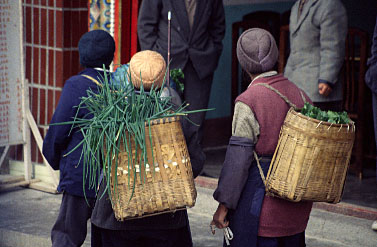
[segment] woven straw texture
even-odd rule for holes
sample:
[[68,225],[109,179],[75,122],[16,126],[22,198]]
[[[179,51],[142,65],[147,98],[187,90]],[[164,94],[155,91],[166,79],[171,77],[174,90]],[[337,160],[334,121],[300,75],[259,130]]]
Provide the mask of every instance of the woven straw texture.
[[129,66],[129,72],[131,79],[132,83],[136,89],[140,89],[142,82],[144,90],[150,90],[152,86],[156,89],[162,86],[166,71],[166,64],[164,58],[157,52],[149,50],[145,50],[135,53],[130,61]]
[[337,203],[340,201],[343,191],[346,176],[350,161],[351,154],[355,136],[355,127],[353,122],[349,124],[332,124],[316,120],[305,116],[297,112],[292,107],[288,112],[280,133],[279,141],[272,160],[266,179],[266,190],[268,194],[292,201],[315,201]]
[[[111,180],[111,191],[112,205],[116,218],[120,221],[127,219],[138,218],[179,210],[194,206],[197,194],[193,178],[191,163],[179,119],[175,117],[153,120],[150,126],[146,124],[145,132],[146,136],[147,157],[150,164],[136,164],[139,162],[128,164],[129,157],[127,152],[121,152],[118,157],[118,168],[112,169]],[[151,133],[153,152],[152,151],[149,136],[149,129]],[[115,186],[115,170],[117,173],[117,183]],[[135,158],[135,151],[133,147],[132,154]],[[136,151],[140,154],[140,148]],[[115,165],[113,161],[113,168]]]

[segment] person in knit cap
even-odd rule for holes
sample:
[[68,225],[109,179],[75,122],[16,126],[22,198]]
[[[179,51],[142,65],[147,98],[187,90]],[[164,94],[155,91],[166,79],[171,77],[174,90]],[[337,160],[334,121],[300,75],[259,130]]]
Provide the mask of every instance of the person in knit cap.
[[[131,219],[120,221],[116,219],[108,194],[105,192],[106,184],[105,177],[100,184],[98,194],[103,195],[102,198],[97,198],[91,219],[92,225],[92,246],[99,246],[112,247],[121,246],[144,247],[166,247],[170,246],[189,247],[193,246],[191,235],[188,216],[186,210],[179,210],[175,212],[162,213],[154,216],[150,216],[143,218]],[[130,81],[135,88],[140,90],[143,85],[144,91],[149,91],[152,87],[157,90],[163,86],[166,73],[166,64],[164,58],[157,52],[149,50],[145,50],[135,53],[132,57],[129,63],[127,75],[129,75]],[[174,94],[165,94],[165,97],[174,97]],[[171,99],[174,104],[177,99]],[[192,164],[194,170],[195,164]]]
[[[119,66],[111,76],[112,78],[111,83],[117,87],[122,85],[121,81],[128,83],[132,83],[134,87],[138,90],[143,86],[143,90],[148,91],[152,88],[155,90],[162,88],[161,97],[169,97],[172,103],[177,107],[182,105],[182,101],[177,91],[172,87],[168,87],[166,81],[166,70],[167,68],[166,63],[162,55],[155,51],[147,50],[137,52],[133,55],[129,63]],[[175,83],[170,77],[170,84],[175,86]]]
[[[215,227],[222,229],[227,233],[225,239],[231,246],[242,247],[260,247],[264,246],[273,247],[283,246],[298,247],[305,246],[305,232],[312,206],[312,202],[291,202],[274,197],[265,196],[265,187],[261,177],[261,171],[266,176],[274,152],[278,141],[280,129],[290,106],[282,99],[283,95],[292,103],[298,107],[303,107],[305,101],[311,102],[308,96],[282,75],[272,70],[278,59],[278,50],[274,38],[268,31],[257,28],[252,28],[244,32],[239,38],[237,45],[237,58],[242,68],[251,78],[250,86],[236,99],[232,125],[232,135],[229,142],[224,163],[218,182],[218,186],[213,195],[219,205],[210,224],[213,232]],[[261,169],[259,169],[254,155],[258,157]]]
[[152,87],[155,89],[161,88],[162,84],[163,85],[166,74],[166,64],[164,59],[162,55],[157,52],[149,50],[145,50],[136,53],[133,55],[129,63],[129,67],[128,72],[132,83],[136,89],[140,89],[142,85],[145,90],[149,91]]
[[[68,155],[64,155],[76,147],[83,139],[81,132],[76,129],[71,130],[72,124],[67,124],[63,125],[50,125],[43,143],[43,154],[53,169],[60,170],[60,181],[57,190],[63,193],[59,214],[51,232],[52,246],[57,247],[81,246],[85,240],[87,232],[87,222],[91,215],[95,200],[96,193],[94,189],[89,189],[88,186],[83,186],[83,171],[81,154],[82,150],[81,146]],[[88,118],[88,110],[82,107],[77,113],[77,107],[80,103],[82,97],[87,97],[87,90],[94,92],[98,92],[98,88],[101,83],[100,80],[110,73],[104,73],[103,68],[108,69],[113,59],[115,48],[115,44],[114,40],[110,34],[102,30],[96,30],[85,33],[80,39],[78,45],[80,64],[85,68],[80,73],[69,78],[65,83],[60,96],[59,102],[51,120],[50,124],[66,122],[72,121],[75,116],[78,118]]]

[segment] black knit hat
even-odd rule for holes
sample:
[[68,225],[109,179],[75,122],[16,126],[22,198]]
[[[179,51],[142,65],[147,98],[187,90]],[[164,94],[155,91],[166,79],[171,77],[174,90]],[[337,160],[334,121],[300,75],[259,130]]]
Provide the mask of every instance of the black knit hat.
[[81,37],[78,45],[80,60],[81,65],[87,68],[92,68],[96,67],[103,68],[103,63],[107,69],[112,61],[114,56],[115,48],[115,43],[113,37],[107,32],[103,30],[93,30],[86,33]]

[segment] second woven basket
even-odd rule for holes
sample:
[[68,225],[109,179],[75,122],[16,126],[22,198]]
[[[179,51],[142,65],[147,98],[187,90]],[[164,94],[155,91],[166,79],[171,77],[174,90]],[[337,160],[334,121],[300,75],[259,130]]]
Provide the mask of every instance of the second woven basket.
[[327,122],[322,122],[317,120],[303,115],[291,108],[288,112],[285,120],[280,132],[279,140],[266,178],[266,190],[268,194],[280,197],[292,201],[317,201],[335,203],[340,201],[342,194],[346,176],[350,161],[355,135],[355,127],[353,121],[349,124],[331,124]]

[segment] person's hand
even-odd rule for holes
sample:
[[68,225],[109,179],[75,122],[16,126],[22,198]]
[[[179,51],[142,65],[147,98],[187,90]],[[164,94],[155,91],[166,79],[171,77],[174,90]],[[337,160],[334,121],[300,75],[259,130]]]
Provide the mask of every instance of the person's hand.
[[326,97],[332,92],[332,88],[326,83],[319,83],[318,86],[319,94],[320,94]]
[[212,226],[216,226],[217,228],[222,229],[226,227],[228,227],[229,223],[226,219],[226,216],[228,212],[228,210],[224,205],[220,203],[214,215],[213,214],[213,219],[210,225],[211,225],[211,229],[213,235],[215,232],[214,227],[212,227]]

